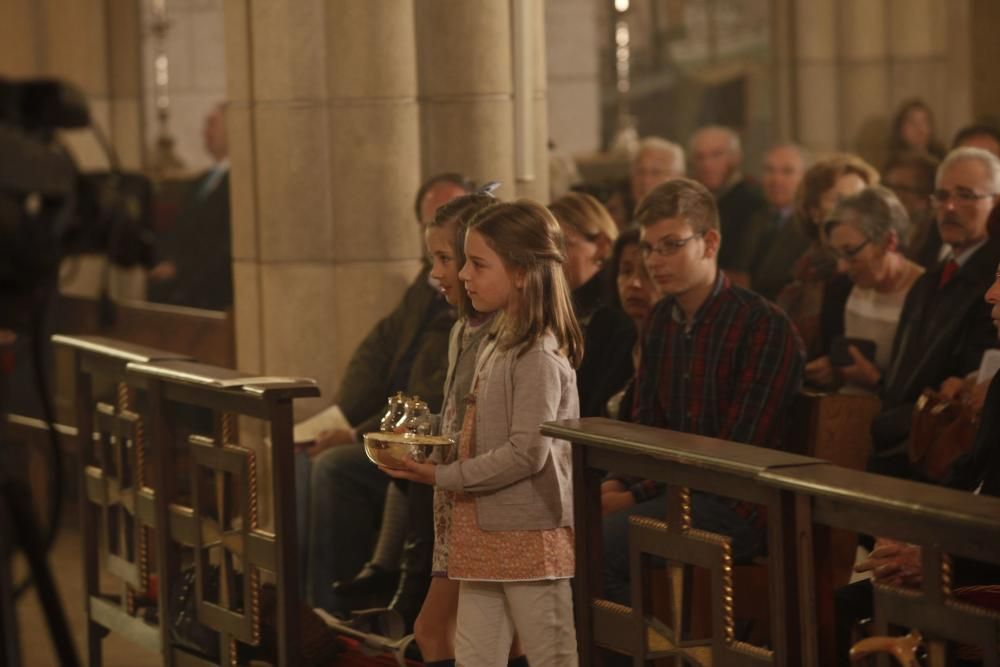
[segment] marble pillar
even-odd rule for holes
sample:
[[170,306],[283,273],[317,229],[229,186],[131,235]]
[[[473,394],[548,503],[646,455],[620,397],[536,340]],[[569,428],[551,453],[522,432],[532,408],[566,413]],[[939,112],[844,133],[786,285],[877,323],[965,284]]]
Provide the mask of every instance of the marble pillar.
[[902,102],[917,96],[928,103],[936,115],[939,136],[946,144],[954,130],[971,118],[971,102],[970,29],[970,0],[790,0],[789,7],[795,18],[788,65],[793,71],[794,90],[790,101],[798,140],[818,153],[840,150],[856,152],[880,168],[887,156],[888,134],[895,111]]
[[6,0],[0,3],[0,76],[8,78],[30,77],[36,75],[40,68],[42,42],[40,32],[40,22],[38,18],[39,4],[34,0]]
[[891,58],[887,37],[889,20],[886,0],[842,0],[837,3],[838,14],[839,72],[838,83],[840,90],[838,115],[841,146],[859,154],[878,168],[884,163],[887,156],[887,141],[893,108],[889,96],[889,73]]
[[507,199],[516,196],[514,141],[511,0],[416,0],[416,38],[418,61],[423,173],[429,175],[446,171],[460,172],[477,181],[499,180],[504,184],[497,196]]
[[795,48],[791,60],[795,67],[796,121],[799,142],[816,152],[827,152],[839,149],[840,139],[838,113],[840,94],[837,75],[836,10],[837,0],[797,0],[795,7]]
[[375,322],[394,307],[420,266],[421,241],[411,202],[421,180],[413,13],[411,4],[360,0],[273,2],[242,0],[225,3],[225,25],[232,202],[237,365],[244,371],[318,378],[324,397],[300,406],[299,419],[334,401],[338,380],[353,350]]
[[514,49],[512,65],[516,74],[520,67],[524,77],[524,101],[523,114],[525,118],[522,127],[517,110],[520,93],[516,84],[514,97],[515,109],[514,121],[515,131],[515,179],[517,196],[530,198],[545,204],[550,201],[549,180],[549,149],[550,127],[547,102],[548,90],[547,74],[548,70],[545,31],[546,19],[543,3],[536,0],[511,0],[514,23],[512,34]]
[[600,150],[601,128],[600,34],[598,18],[599,0],[546,0],[544,4],[548,91],[547,97],[548,115],[551,137],[560,149],[571,154],[590,153]]

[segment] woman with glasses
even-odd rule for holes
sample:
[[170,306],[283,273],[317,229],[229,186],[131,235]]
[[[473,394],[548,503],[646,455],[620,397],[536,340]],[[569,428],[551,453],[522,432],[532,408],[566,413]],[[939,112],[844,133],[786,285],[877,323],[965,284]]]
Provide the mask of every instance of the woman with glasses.
[[618,228],[605,207],[595,198],[585,193],[571,192],[553,201],[548,207],[560,225],[565,240],[566,258],[563,268],[572,295],[575,314],[581,327],[585,331],[594,313],[608,301],[607,280],[603,268],[611,253],[612,246],[618,235]]
[[840,199],[879,182],[878,172],[862,158],[849,154],[837,154],[815,164],[807,170],[796,193],[795,222],[813,242],[796,262],[793,272],[793,282],[782,290],[776,299],[777,304],[786,312],[798,330],[806,347],[807,359],[814,359],[822,354],[827,339],[825,335],[833,325],[820,320],[826,293],[845,294],[851,288],[848,279],[833,280],[837,275],[837,261],[824,242],[822,226]]
[[890,361],[893,340],[906,296],[924,269],[904,256],[903,248],[909,225],[907,213],[898,198],[887,187],[871,186],[840,201],[823,227],[825,242],[837,259],[838,270],[846,275],[852,286],[843,304],[829,303],[825,307],[842,309],[842,330],[829,333],[842,334],[849,341],[858,339],[871,342],[874,347],[867,347],[870,358],[864,354],[859,343],[843,345],[840,351],[844,358],[831,360],[830,354],[820,357],[807,366],[806,377],[811,384],[826,387],[844,385],[845,390],[870,392],[876,389]]

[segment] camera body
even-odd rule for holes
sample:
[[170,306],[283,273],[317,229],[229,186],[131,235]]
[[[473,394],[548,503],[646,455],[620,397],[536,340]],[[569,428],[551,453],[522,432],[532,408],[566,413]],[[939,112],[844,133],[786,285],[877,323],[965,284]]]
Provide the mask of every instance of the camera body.
[[154,264],[153,236],[151,228],[152,190],[149,180],[140,174],[121,172],[112,152],[108,157],[112,168],[108,172],[83,174],[56,138],[56,130],[90,127],[92,121],[82,92],[67,83],[45,79],[14,81],[0,79],[0,329],[23,330],[33,310],[39,306],[42,294],[54,286],[60,260],[68,254],[88,252],[104,253],[117,265]]

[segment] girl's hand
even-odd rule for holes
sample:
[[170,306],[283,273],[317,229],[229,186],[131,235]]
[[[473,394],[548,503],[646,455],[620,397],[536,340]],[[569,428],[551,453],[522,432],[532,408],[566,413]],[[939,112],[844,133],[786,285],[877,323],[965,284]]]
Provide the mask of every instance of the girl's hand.
[[411,458],[408,458],[403,461],[406,466],[406,470],[379,466],[379,469],[392,477],[399,479],[403,479],[431,485],[435,485],[435,477],[437,464],[432,462],[425,462],[421,463],[416,461]]

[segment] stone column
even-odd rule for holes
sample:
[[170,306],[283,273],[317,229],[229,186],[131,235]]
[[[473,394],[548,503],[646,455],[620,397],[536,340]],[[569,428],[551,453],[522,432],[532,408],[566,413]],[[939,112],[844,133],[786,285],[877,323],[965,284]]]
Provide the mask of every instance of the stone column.
[[798,139],[802,144],[817,152],[831,151],[839,148],[840,138],[838,119],[840,99],[837,72],[836,8],[838,0],[797,0],[795,7],[795,49],[794,58],[796,74],[796,103]]
[[[527,122],[522,131],[518,130],[519,123],[517,110],[519,93],[515,82],[515,148],[515,179],[517,196],[530,198],[545,204],[550,201],[549,182],[549,145],[550,129],[547,102],[547,57],[545,33],[545,9],[542,2],[535,0],[512,0],[513,38],[514,49],[512,65],[514,69],[516,83],[518,67],[524,67],[526,98],[523,103]],[[525,133],[523,139],[519,136],[521,132]]]
[[842,0],[836,4],[839,10],[840,92],[839,108],[841,147],[856,152],[877,167],[881,167],[887,157],[888,121],[893,111],[889,94],[889,60],[886,0]]
[[112,2],[108,7],[107,23],[109,87],[108,93],[109,139],[116,151],[123,168],[137,170],[143,168],[146,149],[142,108],[143,77],[141,70],[142,27],[138,2]]
[[397,304],[406,286],[418,270],[421,242],[411,203],[419,183],[419,152],[413,14],[411,4],[350,0],[305,0],[264,2],[234,0],[225,4],[231,176],[237,365],[245,371],[317,377],[324,397],[305,408],[308,413],[334,401],[339,377],[356,345],[375,322]]
[[789,66],[793,68],[795,85],[790,104],[794,109],[799,141],[819,153],[840,149],[858,153],[880,168],[885,160],[891,120],[901,101],[918,96],[929,104],[938,119],[938,135],[946,144],[955,128],[970,120],[972,80],[969,39],[971,24],[970,0],[947,2],[935,0],[789,0],[790,9],[794,14],[795,33]]
[[38,16],[39,6],[36,0],[6,0],[0,4],[0,76],[12,78],[30,77],[38,73],[40,66],[40,55],[41,45]]
[[552,138],[559,148],[572,154],[596,152],[600,149],[601,133],[601,99],[599,61],[600,37],[598,25],[598,0],[546,0],[544,3],[548,90],[548,118]]
[[516,195],[514,155],[511,0],[416,0],[416,27],[423,150],[423,174],[428,175],[445,171],[459,171],[478,181],[496,179],[504,182],[498,196],[509,200]]

